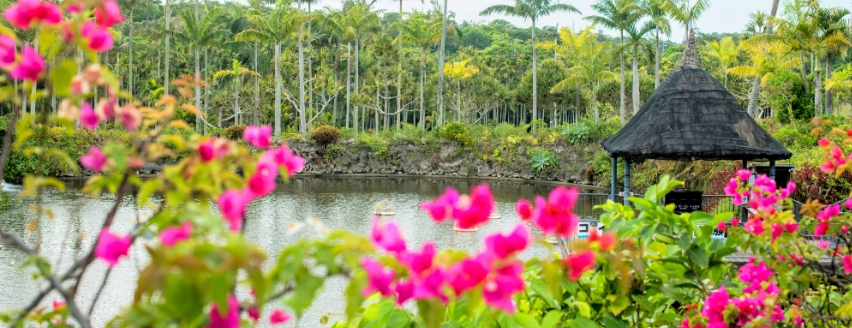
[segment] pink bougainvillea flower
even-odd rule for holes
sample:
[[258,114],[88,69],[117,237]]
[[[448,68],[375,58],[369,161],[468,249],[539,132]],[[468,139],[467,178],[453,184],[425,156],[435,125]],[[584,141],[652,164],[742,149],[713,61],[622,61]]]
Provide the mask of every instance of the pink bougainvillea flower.
[[831,161],[827,161],[820,166],[820,169],[824,172],[829,173],[833,173],[836,168],[836,167],[835,163]]
[[274,325],[285,324],[291,319],[291,315],[286,314],[283,310],[277,309],[270,314],[270,324]]
[[379,262],[371,258],[362,258],[362,265],[367,273],[368,285],[361,293],[366,297],[378,291],[383,296],[389,296],[393,294],[390,288],[392,282],[396,274],[392,270],[384,268]]
[[127,131],[135,132],[141,120],[141,113],[137,109],[130,106],[123,106],[120,111],[119,116],[119,120]]
[[443,290],[443,286],[446,278],[446,273],[440,269],[436,269],[431,271],[428,275],[421,279],[412,280],[415,285],[413,293],[413,298],[418,300],[423,299],[437,298],[446,303],[448,299]]
[[505,266],[496,271],[492,278],[485,283],[483,290],[483,295],[488,305],[508,313],[514,313],[515,307],[511,297],[516,293],[522,291],[524,287],[524,281],[521,276],[523,269],[523,264],[516,262]]
[[239,304],[237,300],[233,295],[229,295],[226,309],[224,312],[218,308],[218,305],[214,303],[209,314],[209,323],[207,328],[236,328],[240,327],[240,323]]
[[230,222],[230,230],[234,232],[240,232],[242,221],[245,214],[246,207],[251,200],[251,195],[246,192],[241,192],[233,189],[229,189],[220,195],[217,200],[217,204],[224,218]]
[[88,102],[83,102],[80,112],[80,123],[86,128],[90,130],[94,130],[97,126],[99,122],[99,118],[91,106]]
[[817,214],[816,219],[822,222],[825,222],[839,215],[840,213],[840,204],[835,204],[826,207]]
[[[717,290],[710,294],[706,299],[701,314],[705,317],[709,319],[710,327],[726,327],[725,322],[724,313],[727,307],[732,303],[729,295],[724,286],[722,286]],[[725,326],[713,326],[714,323],[721,323]]]
[[423,245],[421,252],[407,252],[402,256],[401,261],[411,272],[415,277],[422,277],[426,271],[433,267],[433,259],[436,253],[436,248],[434,242],[428,242]]
[[178,242],[188,239],[192,235],[193,226],[190,221],[185,221],[181,226],[168,228],[162,231],[159,236],[162,244],[168,247],[172,247],[174,245]]
[[781,198],[785,199],[790,197],[790,196],[796,189],[796,185],[794,182],[790,181],[785,188],[781,189]]
[[277,149],[265,152],[262,156],[262,158],[267,158],[275,162],[280,167],[285,167],[287,170],[287,174],[291,177],[304,169],[304,159],[294,154],[294,152],[285,146],[282,146]]
[[795,221],[790,221],[786,223],[784,225],[786,232],[792,234],[794,233],[798,230],[799,226]]
[[852,255],[847,255],[842,258],[842,260],[844,267],[844,273],[847,274],[852,274]]
[[830,145],[830,141],[827,138],[823,137],[818,142],[819,146],[822,147],[826,147]]
[[106,28],[110,27],[125,20],[121,12],[119,6],[115,1],[111,0],[105,0],[103,5],[95,8],[94,13],[95,18],[97,22],[101,27]]
[[107,51],[112,48],[114,42],[111,34],[107,28],[98,26],[88,20],[81,29],[81,35],[86,41],[87,46],[93,51],[100,53]]
[[773,243],[777,238],[779,238],[780,237],[784,230],[784,226],[780,224],[774,222],[771,226],[771,238]]
[[585,272],[595,267],[596,259],[594,252],[586,250],[576,253],[571,254],[564,260],[564,264],[568,269],[568,279],[572,281],[578,281]]
[[719,222],[717,225],[716,229],[720,230],[721,231],[725,231],[727,230],[727,226],[725,222]]
[[260,315],[260,311],[256,306],[252,306],[246,311],[248,315],[252,320],[252,321],[257,322],[259,319]]
[[821,237],[825,236],[829,228],[829,224],[826,222],[821,222],[816,225],[814,232],[814,236],[817,237]]
[[731,224],[733,226],[738,226],[740,222],[739,218],[735,217],[733,219],[732,217]]
[[740,169],[736,174],[737,178],[741,181],[748,181],[751,176],[751,172],[750,171],[745,169]]
[[381,223],[381,218],[377,216],[373,216],[372,221],[371,239],[376,246],[388,252],[399,255],[407,250],[406,243],[396,223],[394,222],[389,222],[383,226]]
[[521,219],[525,221],[530,219],[532,216],[532,211],[533,211],[531,203],[525,199],[519,199],[516,204],[515,209]]
[[103,168],[107,162],[107,159],[99,148],[95,147],[91,147],[86,155],[83,155],[80,159],[81,164],[85,167],[93,171],[98,172],[102,172]]
[[724,193],[729,196],[739,195],[738,187],[739,189],[739,183],[736,178],[731,178],[728,183],[724,189]]
[[107,229],[103,229],[100,233],[94,253],[96,257],[106,262],[109,267],[114,267],[122,256],[127,256],[130,245],[132,241],[130,236],[121,236],[114,234]]
[[214,139],[211,139],[198,145],[198,149],[199,155],[203,162],[208,162],[212,161],[215,157],[215,152]]
[[6,35],[0,35],[0,68],[7,70],[12,68],[16,61],[16,44],[13,38]]
[[16,79],[22,79],[32,81],[36,81],[45,68],[45,63],[44,61],[35,49],[29,46],[25,46],[21,53],[21,60],[14,69],[10,72],[10,76]]
[[260,127],[256,126],[251,126],[247,127],[244,131],[243,138],[252,145],[257,148],[264,149],[269,147],[272,143],[271,138],[271,134],[272,130],[271,126],[265,125]]
[[421,209],[428,213],[433,220],[439,223],[452,216],[452,210],[454,205],[458,200],[460,196],[459,196],[458,192],[451,188],[447,188],[445,192],[435,200],[423,202],[420,206]]
[[[115,107],[116,103],[114,99],[103,98],[97,103],[95,111],[101,120],[105,120],[109,119],[114,118],[116,114]],[[73,86],[73,79],[72,84]]]
[[84,7],[84,3],[73,3],[66,6],[66,11],[70,14],[74,14],[78,13],[82,11]]
[[827,249],[830,245],[830,244],[828,241],[824,240],[819,240],[818,243],[817,242],[819,248],[823,249]]
[[533,213],[532,221],[546,233],[564,237],[570,236],[575,232],[579,222],[578,216],[573,213],[574,206],[579,194],[577,188],[567,188],[560,186],[552,190],[546,202],[542,197],[536,197],[536,207]]
[[8,7],[4,13],[4,18],[15,27],[22,29],[28,29],[37,24],[42,24],[51,25],[58,24],[62,19],[61,9],[57,5],[50,2],[43,2],[39,0],[19,0],[18,2]]
[[852,209],[852,198],[847,198],[844,204],[847,208],[848,209]]
[[753,218],[744,224],[744,226],[745,230],[751,233],[756,236],[758,236],[765,232],[765,229],[763,220],[758,218]]
[[473,188],[469,196],[463,196],[454,204],[452,215],[457,222],[458,227],[462,229],[472,229],[486,222],[493,211],[494,207],[494,200],[492,194],[488,185],[480,185]]
[[259,198],[268,195],[274,191],[276,187],[276,181],[278,174],[278,169],[277,164],[269,160],[265,160],[261,159],[257,164],[256,172],[248,179],[248,188],[253,198]]
[[66,306],[66,302],[61,300],[53,300],[52,305],[53,309],[55,310]]
[[794,262],[799,265],[801,265],[804,263],[804,259],[801,257],[800,257],[794,253],[792,254],[790,254],[790,259]]
[[409,281],[398,280],[394,285],[393,289],[396,294],[397,304],[401,306],[413,297],[414,288],[414,284]]
[[843,234],[847,234],[849,231],[849,227],[848,225],[844,225],[841,227],[841,231]]
[[774,275],[774,271],[772,269],[768,268],[765,262],[761,262],[757,265],[755,258],[750,258],[748,263],[740,267],[738,277],[740,280],[747,284],[760,284],[768,281]]
[[498,233],[486,237],[485,242],[487,251],[490,252],[500,259],[505,259],[510,256],[526,249],[530,241],[530,233],[528,229],[525,225],[519,224],[510,234],[505,236]]
[[599,243],[601,252],[602,251],[607,252],[613,249],[616,243],[616,237],[615,233],[611,232],[606,232],[601,235],[600,243]]
[[455,293],[458,296],[482,283],[487,277],[490,269],[482,259],[483,258],[468,258],[455,264],[448,269],[447,276],[448,283]]
[[691,326],[690,323],[690,317],[686,317],[682,320],[681,324],[682,325],[677,328],[704,328],[701,322],[695,321]]

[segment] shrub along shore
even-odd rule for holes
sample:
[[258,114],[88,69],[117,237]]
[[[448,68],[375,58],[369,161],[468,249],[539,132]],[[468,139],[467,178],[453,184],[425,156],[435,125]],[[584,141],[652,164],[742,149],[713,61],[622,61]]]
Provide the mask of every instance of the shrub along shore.
[[[620,127],[617,118],[596,123],[589,121],[577,124],[538,128],[536,133],[529,133],[529,125],[518,127],[507,124],[486,126],[451,123],[439,129],[423,130],[406,124],[400,129],[377,132],[367,131],[357,135],[350,129],[319,126],[308,135],[285,133],[278,138],[306,160],[305,175],[331,175],[335,174],[489,178],[500,178],[558,182],[608,188],[611,169],[609,156],[600,148],[599,141],[617,132]],[[64,178],[87,176],[94,172],[74,171],[73,164],[93,146],[99,146],[110,140],[130,144],[130,139],[124,130],[110,126],[93,132],[81,128],[70,134],[61,129],[34,125],[35,136],[27,141],[27,146],[52,146],[65,150],[70,157],[65,159],[13,151],[4,174],[5,181],[18,182],[27,174],[39,174]],[[852,190],[852,175],[830,176],[817,169],[823,155],[810,133],[812,126],[804,122],[782,123],[764,120],[761,125],[795,154],[789,162],[797,167],[792,177],[800,186],[794,199],[819,199],[825,202],[834,202]],[[727,179],[741,164],[727,161],[713,162],[697,161],[689,163],[649,160],[632,167],[634,190],[640,191],[666,173],[686,182],[687,189],[703,191],[707,194],[721,194]],[[168,127],[167,133],[178,137],[165,144],[175,149],[169,142],[192,142],[194,137],[192,131]],[[245,126],[233,126],[215,133],[220,137],[240,142]],[[844,117],[830,117],[828,128],[849,123]],[[156,165],[142,168],[141,173],[157,173]],[[0,116],[0,131],[5,132],[7,116]],[[172,161],[180,160],[185,154],[175,153]],[[619,168],[619,185],[623,177],[621,164]]]

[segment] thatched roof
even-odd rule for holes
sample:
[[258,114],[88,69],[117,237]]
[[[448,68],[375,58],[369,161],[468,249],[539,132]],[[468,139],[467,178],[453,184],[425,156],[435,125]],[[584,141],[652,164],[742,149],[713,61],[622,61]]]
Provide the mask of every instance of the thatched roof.
[[686,48],[682,62],[661,84],[639,111],[618,133],[601,142],[604,149],[612,156],[638,161],[649,159],[659,159],[688,161],[697,159],[708,160],[770,160],[789,159],[793,154],[759,126],[722,84],[701,68],[696,52],[694,32],[690,31],[686,44]]

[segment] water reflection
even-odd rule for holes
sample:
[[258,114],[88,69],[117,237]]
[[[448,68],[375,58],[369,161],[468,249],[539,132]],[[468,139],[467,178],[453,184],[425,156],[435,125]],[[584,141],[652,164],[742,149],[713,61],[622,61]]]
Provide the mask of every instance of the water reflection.
[[[390,217],[398,223],[411,247],[419,247],[426,241],[434,241],[439,249],[450,247],[474,253],[481,248],[485,236],[496,231],[507,232],[517,224],[518,218],[514,211],[514,202],[521,197],[531,199],[536,195],[546,195],[553,187],[548,185],[511,182],[487,181],[493,192],[501,218],[492,220],[478,231],[471,233],[454,233],[451,222],[436,224],[417,208],[420,202],[438,197],[448,185],[464,193],[483,181],[463,179],[389,178],[301,178],[282,185],[270,196],[252,203],[247,210],[246,236],[265,250],[273,258],[287,245],[300,238],[315,238],[319,235],[311,229],[303,229],[292,237],[286,234],[289,223],[317,217],[331,229],[343,229],[367,235],[370,227],[370,215],[375,204],[386,199],[396,208],[396,216]],[[107,195],[94,199],[81,193],[82,182],[71,182],[65,193],[47,192],[44,196],[43,206],[53,212],[53,218],[45,220],[40,230],[42,237],[42,250],[59,271],[63,271],[76,258],[91,247],[104,216],[112,205],[114,197]],[[148,260],[141,244],[131,249],[131,261],[121,261],[112,274],[93,317],[94,326],[102,326],[132,299],[138,271]],[[24,307],[44,286],[31,280],[31,271],[16,268],[25,258],[22,252],[4,247],[0,252],[0,310]],[[302,321],[301,327],[316,327],[322,315],[332,313],[332,322],[340,319],[345,307],[342,296],[346,279],[328,279],[321,295]],[[30,199],[0,214],[4,228],[19,233],[30,243],[36,243],[38,235],[25,229],[36,216],[27,210],[33,203]],[[98,262],[88,271],[79,291],[78,301],[87,308],[105,271],[106,266]],[[112,230],[128,233],[136,221],[132,198],[124,198]],[[535,244],[523,257],[548,256],[552,250],[541,244]],[[3,192],[18,193],[20,186],[4,185]],[[45,299],[44,305],[48,306],[54,295]],[[246,291],[240,291],[242,298],[248,297]]]

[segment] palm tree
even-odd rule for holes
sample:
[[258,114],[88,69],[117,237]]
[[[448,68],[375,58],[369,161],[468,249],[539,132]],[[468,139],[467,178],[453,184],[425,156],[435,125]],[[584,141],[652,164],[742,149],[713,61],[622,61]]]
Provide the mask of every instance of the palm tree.
[[567,54],[574,65],[566,71],[569,77],[555,85],[549,92],[553,93],[560,92],[572,87],[584,84],[588,86],[592,97],[594,118],[597,123],[601,120],[598,108],[597,95],[601,83],[611,81],[618,81],[618,75],[608,70],[607,67],[612,50],[610,42],[596,42],[597,34],[591,33],[594,23],[578,34],[565,27],[560,34],[562,41],[561,51]]
[[[234,93],[235,97],[234,110],[234,123],[240,125],[239,94],[243,84],[243,77],[248,76],[258,77],[258,73],[242,66],[240,62],[235,59],[232,63],[232,68],[229,70],[223,70],[219,71],[214,74],[214,79],[219,80],[225,83],[233,81],[234,83]],[[222,128],[222,107],[220,106],[219,110],[217,127]]]
[[625,30],[636,24],[642,16],[635,0],[601,0],[596,4],[591,7],[601,15],[593,15],[585,17],[585,19],[608,28],[618,30],[620,34],[620,39],[622,46],[619,50],[620,62],[620,101],[619,110],[621,122],[623,125],[626,117],[625,108],[625,78],[624,74],[625,66],[625,61],[623,48]]
[[163,87],[164,89],[164,95],[169,95],[169,86],[170,82],[169,80],[170,76],[169,72],[170,64],[170,23],[171,19],[170,6],[170,0],[165,0],[165,28],[166,32],[165,37],[165,47],[164,54],[165,58],[164,79]]
[[[850,36],[849,25],[846,18],[850,13],[849,10],[841,8],[820,9],[816,22],[819,29],[824,30],[826,34],[831,34],[835,36],[827,41],[825,52],[826,74],[826,80],[831,79],[833,58],[845,55],[849,46],[852,46],[850,42]],[[833,114],[833,103],[831,94],[831,90],[827,88],[825,91],[825,114]]]
[[723,73],[724,79],[724,84],[727,89],[728,83],[728,73],[727,71],[736,60],[739,54],[739,50],[732,36],[728,36],[719,41],[706,42],[703,53],[709,57],[717,60]]
[[641,9],[653,25],[655,32],[655,89],[659,86],[660,80],[660,32],[667,36],[671,36],[671,25],[668,18],[670,6],[668,6],[669,0],[644,0],[641,5]]
[[[201,48],[212,46],[218,40],[229,33],[216,23],[221,11],[221,7],[217,7],[210,11],[202,18],[196,18],[190,10],[182,11],[179,16],[184,26],[182,30],[178,31],[171,31],[170,34],[178,40],[187,44],[193,49],[195,65],[195,105],[198,109],[203,111],[201,103],[201,91],[200,52]],[[196,127],[197,131],[201,131],[202,121],[201,115],[196,115]]]
[[247,18],[250,23],[254,26],[239,33],[236,37],[236,41],[256,41],[274,45],[275,49],[274,62],[275,74],[274,72],[275,86],[274,117],[275,115],[274,130],[275,135],[280,135],[281,131],[281,108],[282,104],[281,67],[281,44],[289,40],[296,29],[299,22],[298,18],[290,7],[282,2],[278,2],[272,11],[269,11],[265,16],[260,10],[253,10],[248,13]]
[[638,59],[640,56],[639,47],[645,45],[644,40],[645,35],[656,29],[655,25],[649,21],[640,28],[638,30],[635,25],[628,27],[625,31],[628,35],[628,43],[624,45],[633,48],[632,61],[632,71],[633,73],[632,90],[633,115],[638,113],[640,106],[640,89],[638,63]]
[[[397,102],[397,111],[400,111],[402,104],[402,95],[401,91],[402,87],[402,62],[401,58],[397,61],[398,63],[397,74],[397,94],[396,98]],[[398,23],[400,27],[403,25],[403,0],[399,0],[399,21]],[[398,44],[398,51],[401,57],[403,52],[403,43],[395,40]],[[400,40],[403,33],[402,29],[397,29],[398,33],[397,40]],[[397,128],[401,127],[400,126],[400,119],[399,112],[397,112]],[[422,4],[425,0],[420,0]],[[422,103],[422,96],[421,101]]]
[[[537,58],[536,39],[535,35],[536,31],[536,22],[540,17],[544,17],[559,11],[581,14],[579,10],[572,5],[558,3],[553,5],[550,0],[515,0],[515,6],[503,5],[495,5],[487,8],[479,14],[485,16],[497,13],[501,13],[510,16],[520,17],[526,19],[530,19],[532,24],[532,107],[532,119],[536,121],[537,117]],[[535,124],[532,128],[535,129]]]
[[420,79],[419,83],[420,95],[420,118],[418,123],[421,128],[425,128],[425,114],[424,87],[426,75],[426,49],[434,45],[440,40],[441,34],[440,26],[441,22],[431,18],[423,13],[415,12],[409,18],[399,25],[398,29],[402,33],[396,41],[401,44],[406,43],[416,45],[420,51]]
[[441,68],[444,66],[445,60],[445,54],[447,30],[447,21],[448,15],[447,11],[448,5],[448,0],[444,0],[442,18],[442,24],[440,46],[439,50],[438,75],[437,102],[437,115],[436,126],[441,126],[443,122],[443,92],[444,72]]

